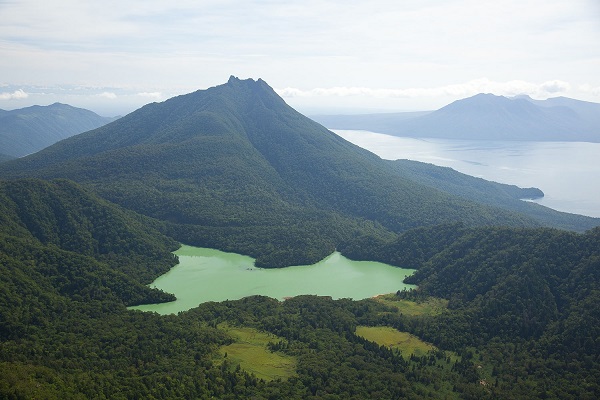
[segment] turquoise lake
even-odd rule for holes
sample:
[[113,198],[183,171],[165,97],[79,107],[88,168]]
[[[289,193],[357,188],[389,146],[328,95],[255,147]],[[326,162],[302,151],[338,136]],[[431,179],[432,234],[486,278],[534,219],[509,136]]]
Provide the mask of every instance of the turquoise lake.
[[378,262],[352,261],[336,252],[316,264],[305,266],[295,266],[279,269],[264,269],[255,267],[253,258],[233,253],[228,253],[212,249],[184,246],[174,253],[179,257],[180,263],[154,281],[150,286],[176,295],[177,301],[168,303],[137,306],[131,309],[169,314],[187,310],[205,302],[214,301],[234,300],[253,295],[263,295],[282,300],[286,298],[304,294],[330,296],[335,299],[343,298],[362,299],[413,287],[402,282],[405,277],[412,274],[415,270],[399,268]]

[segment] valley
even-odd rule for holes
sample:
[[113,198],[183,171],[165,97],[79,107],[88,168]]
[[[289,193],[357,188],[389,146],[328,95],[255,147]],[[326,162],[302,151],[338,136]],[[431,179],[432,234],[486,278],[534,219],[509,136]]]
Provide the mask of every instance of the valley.
[[0,2],[0,400],[600,400],[600,128],[600,9],[597,1],[513,0],[490,3],[471,1],[158,1],[114,2],[21,0]]
[[[594,398],[600,396],[598,352],[600,292],[600,231],[598,218],[560,212],[519,199],[543,195],[541,189],[496,183],[416,161],[389,161],[353,144],[290,108],[264,81],[231,77],[225,84],[148,105],[107,125],[69,138],[28,156],[0,164],[0,398],[124,398],[322,399],[407,398],[413,399]],[[189,268],[177,277],[177,263],[226,252],[224,264],[236,274],[211,281],[208,275],[195,275],[194,268],[218,273],[221,261]],[[203,284],[225,297],[186,300],[181,282],[190,283],[192,293]],[[139,311],[150,304],[166,307],[190,301],[181,307]],[[175,278],[171,287],[158,284],[171,273]],[[277,291],[245,291],[270,284]],[[225,293],[227,287],[245,288],[235,294]]]

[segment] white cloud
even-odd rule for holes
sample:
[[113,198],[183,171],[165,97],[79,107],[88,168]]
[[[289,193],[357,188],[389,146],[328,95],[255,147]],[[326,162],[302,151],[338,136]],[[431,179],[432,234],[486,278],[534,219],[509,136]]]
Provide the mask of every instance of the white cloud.
[[596,96],[600,96],[600,86],[595,87],[589,84],[584,84],[579,86],[579,90],[582,92],[590,94]]
[[147,98],[156,99],[160,99],[162,96],[161,92],[141,92],[136,94],[138,95],[136,96]]
[[[11,85],[0,92],[11,92],[27,82],[42,86],[69,85],[73,87],[85,85],[95,100],[116,99],[113,95],[97,96],[104,91],[115,94],[119,102],[150,101],[222,83],[232,74],[242,77],[260,77],[281,89],[280,93],[299,102],[335,100],[357,103],[366,98],[365,108],[392,99],[396,105],[417,98],[432,105],[436,96],[463,97],[480,92],[490,92],[509,95],[523,93],[542,97],[576,90],[584,82],[598,88],[599,33],[597,0],[508,0],[491,3],[474,0],[408,0],[400,2],[377,0],[370,2],[331,0],[290,0],[285,2],[254,0],[243,2],[231,0],[176,1],[150,0],[87,2],[72,0],[45,0],[42,13],[39,0],[0,1],[0,68],[3,80]],[[494,80],[471,80],[482,75]],[[36,92],[29,91],[31,101]]]
[[117,95],[115,93],[111,92],[103,92],[97,95],[97,96],[109,99],[116,99],[117,97]]
[[28,94],[21,89],[20,89],[10,93],[8,92],[0,93],[0,100],[18,100],[25,99],[29,97]]
[[558,93],[562,93],[566,92],[570,90],[571,86],[569,83],[557,80],[556,80],[545,82],[541,85],[541,89],[546,92],[551,94]]
[[491,93],[510,96],[521,94],[526,94],[536,97],[546,97],[568,92],[572,86],[568,83],[558,80],[547,81],[540,84],[517,80],[502,82],[497,82],[484,78],[463,83],[429,88],[418,87],[414,88],[392,89],[383,88],[379,89],[364,87],[343,87],[317,88],[305,90],[289,87],[276,90],[278,94],[285,98],[304,97],[335,97],[364,96],[380,98],[406,98],[451,96],[456,97],[465,97],[474,95],[478,93]]

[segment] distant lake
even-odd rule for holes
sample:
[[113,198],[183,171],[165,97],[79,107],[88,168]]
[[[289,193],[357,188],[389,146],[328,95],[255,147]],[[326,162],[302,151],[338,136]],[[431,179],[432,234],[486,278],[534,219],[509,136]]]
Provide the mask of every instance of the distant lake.
[[449,167],[466,174],[502,183],[512,184],[522,187],[538,187],[545,193],[545,197],[535,202],[556,210],[596,217],[600,217],[600,143],[568,142],[475,141],[432,139],[417,139],[391,136],[367,131],[343,130],[333,130],[341,137],[386,159],[409,159]]
[[413,287],[402,282],[405,277],[412,274],[415,270],[399,268],[377,262],[352,261],[336,252],[318,263],[308,266],[294,266],[281,269],[263,269],[254,267],[254,259],[250,257],[206,248],[199,248],[184,245],[174,253],[178,255],[180,263],[165,274],[156,279],[150,286],[176,295],[177,301],[168,303],[138,306],[130,308],[145,311],[153,311],[163,314],[177,313],[197,306],[201,303],[212,301],[234,300],[253,295],[264,295],[282,300],[286,298],[304,294],[330,296],[335,299],[344,298],[362,299]]

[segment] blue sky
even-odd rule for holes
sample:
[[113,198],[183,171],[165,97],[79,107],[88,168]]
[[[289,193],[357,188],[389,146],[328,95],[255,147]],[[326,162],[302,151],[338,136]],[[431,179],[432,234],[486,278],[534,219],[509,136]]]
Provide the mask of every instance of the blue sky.
[[125,114],[149,102],[225,83],[230,75],[265,80],[293,106],[303,113],[429,110],[438,108],[452,101],[482,92],[504,95],[528,94],[539,99],[561,95],[600,103],[600,2],[596,0],[459,0],[285,1],[255,0],[244,1],[138,0],[125,1],[49,0],[0,0],[0,109],[11,109],[57,101],[91,109],[103,115]]

